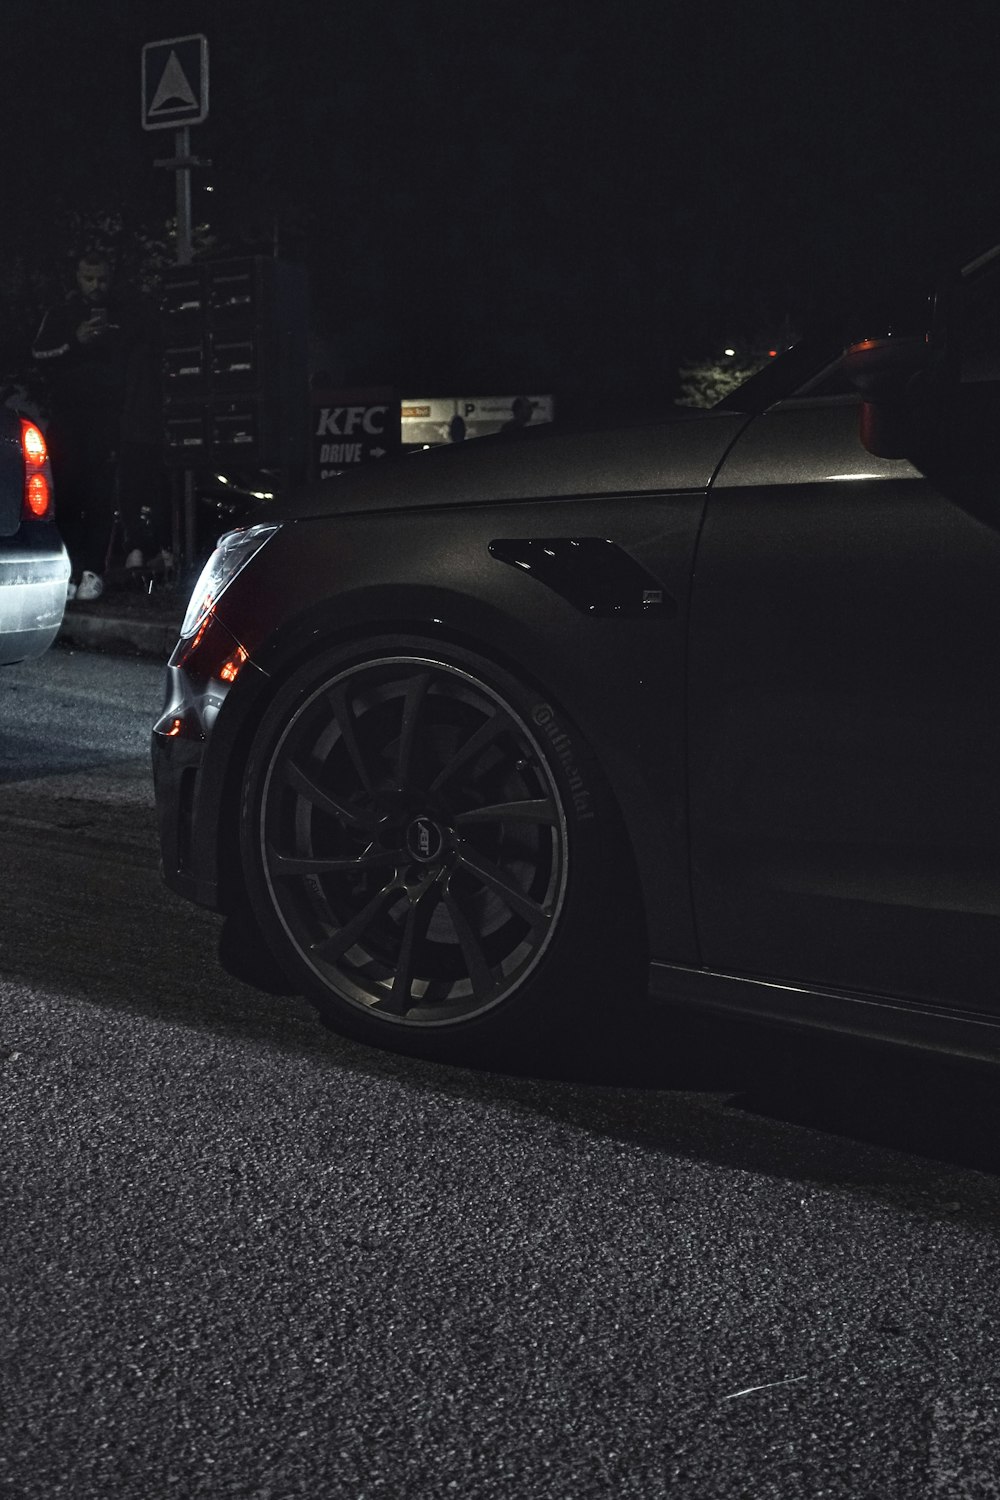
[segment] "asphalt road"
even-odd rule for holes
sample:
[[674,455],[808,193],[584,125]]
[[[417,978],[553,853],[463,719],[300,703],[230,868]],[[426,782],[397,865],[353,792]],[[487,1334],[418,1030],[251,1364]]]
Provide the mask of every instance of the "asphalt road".
[[674,1028],[650,1014],[634,1044],[557,1076],[504,1076],[410,1062],[344,1041],[322,1029],[303,1002],[265,996],[225,976],[215,962],[218,922],[172,897],[159,883],[146,747],[162,674],[154,664],[56,650],[38,664],[0,673],[0,1495],[7,1500],[156,1500],[169,1495],[262,1500],[372,1500],[765,1497],[974,1497],[1000,1495],[1000,1181],[995,1174],[997,1083],[976,1073],[728,1028]]

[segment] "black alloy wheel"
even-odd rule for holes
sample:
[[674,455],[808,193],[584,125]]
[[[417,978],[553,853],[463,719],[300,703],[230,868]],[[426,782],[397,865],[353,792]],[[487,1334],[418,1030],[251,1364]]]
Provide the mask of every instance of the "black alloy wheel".
[[614,922],[607,895],[628,885],[601,879],[609,825],[596,766],[553,706],[499,669],[467,652],[426,642],[391,639],[366,648],[336,651],[303,670],[279,693],[261,728],[248,767],[241,832],[251,905],[279,962],[334,1025],[364,1039],[427,1055],[471,1056],[478,1040],[489,1050],[526,1032],[538,1041],[557,1016],[579,1002],[575,988],[593,979]]

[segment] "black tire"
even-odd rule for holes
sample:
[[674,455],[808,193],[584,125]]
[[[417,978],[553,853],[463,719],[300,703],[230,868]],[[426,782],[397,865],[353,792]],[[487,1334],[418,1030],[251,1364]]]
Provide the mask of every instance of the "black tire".
[[428,1057],[481,1062],[538,1058],[548,1038],[569,1044],[595,1006],[612,1016],[645,969],[635,881],[616,806],[581,738],[547,697],[469,650],[418,638],[392,637],[332,649],[302,668],[276,693],[250,752],[241,810],[242,855],[252,913],[281,967],[334,1028],[369,1043]]

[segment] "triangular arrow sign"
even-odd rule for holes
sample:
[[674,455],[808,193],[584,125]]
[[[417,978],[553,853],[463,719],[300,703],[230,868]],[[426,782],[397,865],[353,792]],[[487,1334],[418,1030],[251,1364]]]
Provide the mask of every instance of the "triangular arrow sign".
[[198,100],[191,87],[175,52],[172,49],[148,111],[150,117],[198,107]]

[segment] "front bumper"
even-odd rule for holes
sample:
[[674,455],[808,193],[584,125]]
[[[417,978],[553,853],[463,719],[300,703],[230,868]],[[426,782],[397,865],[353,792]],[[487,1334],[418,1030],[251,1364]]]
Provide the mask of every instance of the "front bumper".
[[192,640],[179,642],[168,664],[163,711],[153,727],[151,751],[164,880],[173,891],[215,911],[226,910],[225,853],[227,833],[235,834],[243,729],[252,717],[253,706],[267,686],[268,676],[255,666],[233,634],[212,613]]

